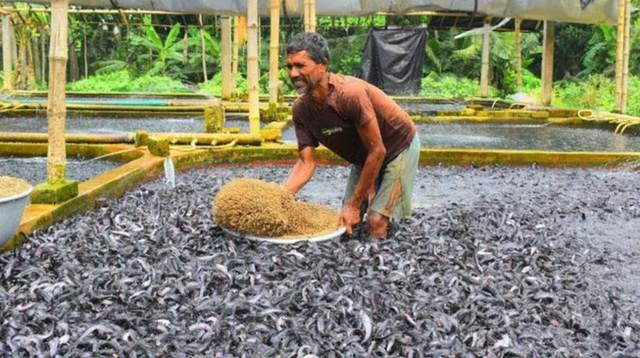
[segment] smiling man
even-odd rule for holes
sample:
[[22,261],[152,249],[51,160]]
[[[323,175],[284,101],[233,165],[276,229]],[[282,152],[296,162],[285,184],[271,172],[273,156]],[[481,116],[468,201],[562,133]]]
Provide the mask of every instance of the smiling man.
[[410,117],[394,101],[378,88],[360,79],[327,72],[330,58],[327,42],[320,34],[307,32],[296,35],[287,46],[287,66],[289,75],[300,96],[293,105],[293,118],[298,144],[299,158],[284,185],[294,195],[310,180],[316,167],[315,148],[322,144],[353,165],[347,186],[340,215],[341,225],[345,226],[350,236],[368,208],[367,221],[370,237],[383,238],[387,236],[389,218],[400,219],[411,216],[411,197],[420,151],[420,145],[415,126]]

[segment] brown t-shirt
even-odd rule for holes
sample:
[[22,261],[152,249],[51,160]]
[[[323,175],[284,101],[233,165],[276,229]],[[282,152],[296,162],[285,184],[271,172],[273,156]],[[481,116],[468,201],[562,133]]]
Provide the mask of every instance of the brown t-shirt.
[[299,151],[308,146],[316,147],[321,143],[347,161],[358,166],[364,166],[368,153],[359,136],[358,127],[374,119],[378,121],[382,140],[386,150],[384,164],[388,163],[408,147],[416,134],[416,127],[409,115],[397,105],[394,101],[378,88],[362,80],[352,77],[329,73],[329,92],[325,106],[320,106],[315,104],[310,96],[306,95],[302,96],[295,101],[293,107],[293,118]]

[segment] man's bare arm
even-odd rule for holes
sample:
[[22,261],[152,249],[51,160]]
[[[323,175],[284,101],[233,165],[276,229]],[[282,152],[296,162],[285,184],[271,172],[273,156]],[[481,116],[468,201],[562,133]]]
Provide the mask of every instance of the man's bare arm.
[[305,186],[312,177],[314,173],[316,165],[315,158],[315,148],[308,146],[299,151],[299,158],[295,164],[284,185],[294,196],[303,187]]
[[340,224],[345,226],[348,234],[351,235],[353,226],[359,223],[360,219],[360,210],[361,204],[373,187],[378,176],[386,155],[386,150],[383,143],[377,121],[375,118],[362,125],[358,128],[359,135],[368,153],[367,158],[362,169],[361,174],[352,196],[343,208],[340,217]]
[[348,204],[359,207],[362,202],[373,187],[378,176],[386,155],[386,151],[381,136],[377,120],[373,119],[364,124],[358,128],[359,135],[368,153],[367,158],[362,169],[361,174],[353,195]]

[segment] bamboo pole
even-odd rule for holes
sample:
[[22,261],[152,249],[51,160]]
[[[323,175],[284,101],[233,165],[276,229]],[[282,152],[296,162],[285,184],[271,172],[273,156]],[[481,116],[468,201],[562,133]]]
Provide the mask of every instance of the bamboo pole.
[[624,57],[625,48],[624,47],[624,41],[626,17],[626,0],[618,0],[618,5],[617,9],[618,13],[617,30],[617,47],[616,56],[615,79],[615,103],[614,112],[622,112],[623,87]]
[[202,65],[204,82],[208,84],[208,78],[206,62],[206,52],[205,41],[203,25],[203,16],[200,14],[198,18],[199,24],[199,29],[201,44],[201,49]]
[[628,85],[629,69],[630,47],[630,37],[631,15],[631,5],[630,0],[626,0],[626,15],[625,22],[624,45],[624,61],[623,65],[622,88],[621,113],[626,113],[628,98]]
[[148,135],[168,139],[171,143],[180,144],[191,144],[196,140],[194,144],[207,145],[221,145],[233,142],[239,145],[260,145],[264,140],[267,141],[269,137],[274,138],[273,134],[264,133],[264,137],[261,133],[239,133],[235,134],[225,133],[151,133]]
[[247,40],[247,33],[248,21],[247,16],[238,16],[237,18],[238,42],[240,46],[244,45]]
[[42,62],[41,71],[41,77],[43,82],[47,82],[46,73],[47,66],[46,45],[46,40],[45,27],[43,26],[41,27],[40,40],[41,62]]
[[305,32],[311,31],[310,30],[310,0],[305,0],[303,1],[304,11],[304,28]]
[[[121,26],[123,22],[107,21],[87,21],[83,23],[90,26],[92,25],[96,27],[101,27],[106,24],[109,27]],[[171,29],[174,25],[164,24],[155,22],[150,25],[156,28]],[[129,23],[125,28],[140,28],[148,25],[141,23]],[[205,30],[208,29],[215,31],[219,26],[212,24],[210,25],[204,25],[203,27]],[[124,33],[125,30],[120,30]]]
[[11,40],[11,33],[10,29],[11,25],[10,15],[2,15],[2,37],[3,59],[3,75],[4,79],[3,90],[8,91],[13,91],[12,55]]
[[41,64],[39,50],[39,40],[36,38],[32,38],[31,41],[32,57],[34,68],[34,74],[36,81],[43,81],[43,78],[41,76]]
[[[134,140],[134,134],[75,134],[64,134],[65,144],[70,143],[104,144],[132,143]],[[46,133],[27,133],[5,132],[0,132],[0,142],[34,143],[46,143],[50,139]]]
[[544,21],[544,35],[542,73],[541,77],[542,83],[542,103],[545,107],[551,105],[552,100],[553,80],[553,71],[554,49],[555,23],[551,21]]
[[84,70],[84,77],[88,79],[88,58],[87,39],[86,26],[87,25],[83,24],[83,50]]
[[25,38],[27,35],[23,28],[19,27],[16,33],[17,37],[15,39],[17,44],[18,50],[18,56],[16,60],[18,61],[14,62],[15,66],[14,87],[20,89],[27,89],[26,70],[27,65],[26,60],[26,47],[24,46]]
[[51,0],[52,13],[51,24],[51,37],[49,55],[50,60],[48,106],[47,112],[48,122],[48,182],[55,182],[65,178],[66,171],[65,126],[66,107],[65,102],[66,66],[68,58],[68,45],[67,41],[68,21],[68,0]]
[[[169,139],[172,144],[190,144],[195,140],[196,144],[205,145],[209,145],[213,142],[218,145],[234,142],[239,145],[259,145],[264,141],[273,140],[274,135],[267,133],[252,134],[244,133],[238,133],[234,134],[226,133],[148,133],[148,136]],[[135,133],[124,133],[120,134],[66,134],[65,139],[66,143],[105,144],[134,143],[136,135]],[[28,133],[0,132],[0,143],[12,142],[13,143],[43,143],[48,142],[47,133]]]
[[[33,46],[33,41],[29,35],[25,41],[26,43],[27,61],[27,65],[26,72],[27,70],[28,88],[35,89],[37,84],[36,71]],[[37,59],[37,53],[35,57]]]
[[232,72],[231,81],[231,94],[232,98],[237,98],[237,83],[238,71],[239,49],[239,28],[238,30],[239,24],[238,17],[234,17],[234,25],[235,27],[233,36],[232,53],[232,65],[231,74]]
[[521,27],[522,19],[515,19],[515,45],[516,67],[516,78],[517,92],[521,93],[523,88],[522,71],[522,51],[521,47],[522,43],[521,36]]
[[[68,9],[66,13],[71,14],[117,14],[140,15],[184,15],[183,13],[151,10],[127,10],[119,9],[115,10],[101,9]],[[27,9],[20,9],[20,11],[27,10],[33,13],[47,13],[52,12],[52,8],[31,8]],[[2,7],[0,11],[11,13],[12,12],[17,12],[18,10],[14,8],[8,7]]]
[[248,32],[247,55],[247,74],[248,80],[249,110],[250,133],[255,134],[259,132],[260,128],[259,103],[259,90],[258,43],[257,39],[258,33],[258,0],[248,0],[248,14],[247,18]]
[[491,33],[490,28],[491,22],[490,24],[491,18],[486,18],[484,25],[484,30],[482,44],[482,53],[481,76],[481,97],[489,97],[489,81],[490,59],[490,37]]
[[273,106],[277,106],[278,100],[278,93],[279,71],[278,65],[279,61],[279,47],[280,17],[280,0],[270,0],[271,13],[270,22],[271,20],[270,39],[270,43],[269,47],[270,51],[270,67],[269,102],[270,107]]
[[316,14],[316,0],[309,0],[309,15],[310,19],[309,23],[310,27],[309,26],[309,31],[314,32],[316,32],[316,21],[317,23]]
[[18,56],[16,36],[15,27],[10,18],[9,27],[9,35],[11,51],[11,56],[13,75],[13,85],[15,88],[17,73],[19,72],[18,63]]
[[230,99],[232,91],[231,84],[231,75],[232,77],[231,68],[231,18],[227,16],[223,16],[221,19],[221,42],[222,62],[221,60],[222,82],[221,97],[226,100]]

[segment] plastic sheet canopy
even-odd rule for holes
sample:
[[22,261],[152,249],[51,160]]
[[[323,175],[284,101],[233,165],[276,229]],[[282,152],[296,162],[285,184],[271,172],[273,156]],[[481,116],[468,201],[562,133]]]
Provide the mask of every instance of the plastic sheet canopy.
[[[510,17],[537,20],[546,20],[562,22],[615,24],[617,17],[617,0],[611,0],[343,0],[339,1],[317,0],[316,11],[318,15],[349,16],[365,15],[381,12],[402,14],[413,11],[457,11],[472,12],[495,17]],[[241,15],[247,13],[247,0],[70,0],[71,4],[86,7],[140,9],[198,14],[214,14]],[[301,15],[303,11],[303,0],[284,0],[285,8],[288,15]],[[258,0],[259,14],[269,15],[269,0]],[[39,0],[30,0],[20,2],[47,4],[51,1]]]
[[425,55],[424,49],[427,36],[426,29],[371,29],[368,35],[358,77],[378,87],[388,94],[397,95],[414,95],[419,93]]

